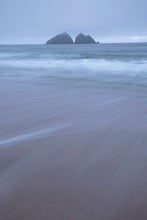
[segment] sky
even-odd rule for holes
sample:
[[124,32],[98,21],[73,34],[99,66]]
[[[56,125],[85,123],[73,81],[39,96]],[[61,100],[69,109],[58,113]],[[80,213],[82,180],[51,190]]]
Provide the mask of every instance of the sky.
[[29,44],[44,43],[53,36],[63,32],[68,32],[74,39],[76,35],[82,32],[85,34],[89,34],[94,37],[97,41],[104,42],[147,42],[147,0],[0,0],[0,44]]

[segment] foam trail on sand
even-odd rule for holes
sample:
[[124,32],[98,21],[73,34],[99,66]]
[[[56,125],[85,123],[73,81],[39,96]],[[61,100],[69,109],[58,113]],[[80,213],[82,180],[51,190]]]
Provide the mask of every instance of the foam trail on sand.
[[32,132],[20,135],[13,137],[8,138],[6,139],[0,140],[0,147],[1,149],[3,145],[16,143],[17,142],[23,141],[35,138],[39,135],[39,136],[42,135],[49,133],[54,132],[63,128],[70,126],[72,124],[66,124],[64,125],[58,126],[42,130]]

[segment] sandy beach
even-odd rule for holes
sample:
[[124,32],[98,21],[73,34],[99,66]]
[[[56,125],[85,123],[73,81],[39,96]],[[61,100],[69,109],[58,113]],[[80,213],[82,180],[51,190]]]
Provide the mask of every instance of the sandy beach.
[[82,87],[73,85],[70,81],[66,84],[59,84],[58,86],[42,84],[5,80],[1,80],[0,85],[0,179],[0,220],[42,220],[46,219],[55,220],[109,220],[147,220],[147,192],[146,188],[147,182],[147,163],[146,159],[147,155],[147,107],[145,91],[146,88],[133,89],[96,87]]

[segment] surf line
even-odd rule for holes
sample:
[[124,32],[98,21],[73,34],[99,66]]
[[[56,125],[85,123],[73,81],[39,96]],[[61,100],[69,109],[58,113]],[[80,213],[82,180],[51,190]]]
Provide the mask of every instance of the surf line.
[[10,144],[16,143],[21,141],[25,141],[31,139],[33,139],[39,136],[54,132],[66,127],[70,126],[72,124],[64,124],[66,125],[62,125],[46,129],[41,130],[28,133],[24,134],[23,134],[9,138],[1,140],[0,141],[0,146]]

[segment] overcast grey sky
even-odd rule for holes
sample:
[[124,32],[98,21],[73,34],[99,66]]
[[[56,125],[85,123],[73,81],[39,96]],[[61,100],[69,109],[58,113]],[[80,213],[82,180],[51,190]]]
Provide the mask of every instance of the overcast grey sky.
[[104,42],[147,41],[147,0],[0,0],[0,43],[43,43],[53,36],[66,31],[74,38],[79,32],[83,32],[86,34],[90,34],[98,40]]

